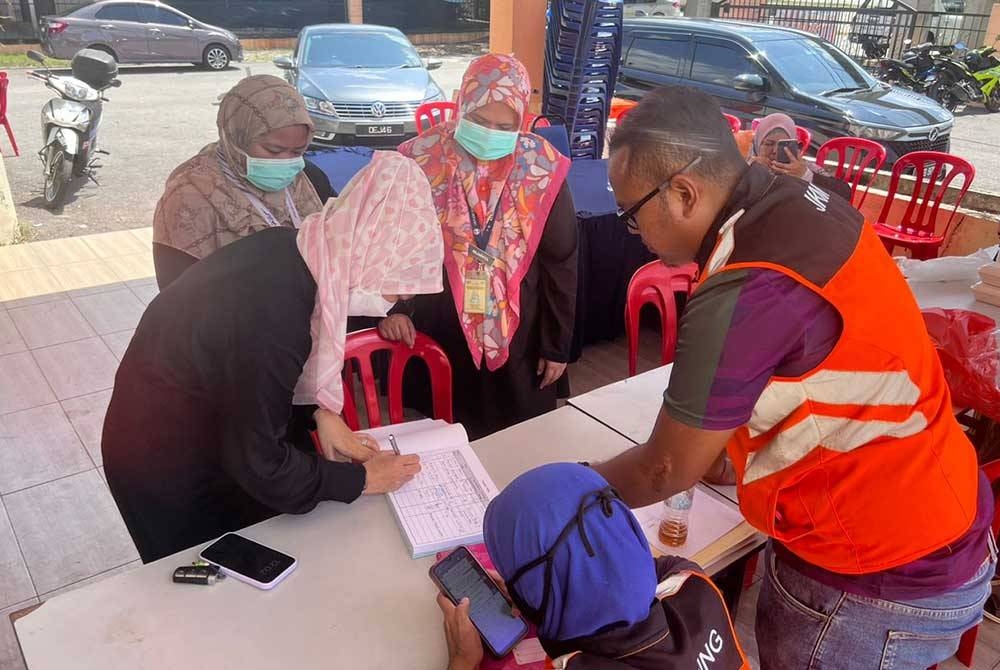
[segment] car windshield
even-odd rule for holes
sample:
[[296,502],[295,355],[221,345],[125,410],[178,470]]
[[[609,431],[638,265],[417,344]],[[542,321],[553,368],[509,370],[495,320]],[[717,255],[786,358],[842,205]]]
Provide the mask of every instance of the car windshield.
[[416,51],[404,36],[381,33],[356,33],[334,32],[307,35],[303,51],[303,65],[309,67],[368,68],[421,67],[422,63]]
[[870,89],[878,83],[847,56],[831,45],[820,40],[806,39],[790,39],[768,42],[761,44],[763,53],[788,84],[806,93],[818,94]]

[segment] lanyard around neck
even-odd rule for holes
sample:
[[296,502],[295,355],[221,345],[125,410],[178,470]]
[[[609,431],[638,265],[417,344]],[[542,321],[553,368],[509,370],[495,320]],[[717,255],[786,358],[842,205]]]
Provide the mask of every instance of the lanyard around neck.
[[499,216],[502,204],[502,199],[507,189],[507,185],[505,184],[498,197],[496,205],[492,214],[487,221],[485,225],[481,225],[480,219],[469,201],[468,194],[465,194],[465,200],[469,214],[476,245],[481,249],[484,250],[488,247],[496,221]]

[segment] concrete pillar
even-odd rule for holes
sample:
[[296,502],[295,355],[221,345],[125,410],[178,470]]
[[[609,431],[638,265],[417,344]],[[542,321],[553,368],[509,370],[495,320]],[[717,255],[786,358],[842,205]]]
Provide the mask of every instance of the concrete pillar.
[[490,51],[503,54],[512,54],[524,63],[528,71],[532,85],[532,95],[530,108],[533,113],[539,113],[541,108],[542,85],[544,72],[546,12],[546,0],[491,0],[490,17]]
[[364,0],[347,0],[347,19],[350,24],[361,24],[364,22],[363,17],[363,8]]
[[990,17],[986,33],[984,37],[984,43],[988,46],[994,46],[995,41],[1000,39],[1000,3],[992,5]]

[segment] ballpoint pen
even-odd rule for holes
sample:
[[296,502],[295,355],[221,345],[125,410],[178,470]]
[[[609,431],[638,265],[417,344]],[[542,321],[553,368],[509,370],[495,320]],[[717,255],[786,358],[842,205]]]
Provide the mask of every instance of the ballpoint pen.
[[400,453],[394,434],[390,434],[388,438],[390,444],[394,452],[397,456],[401,454]]

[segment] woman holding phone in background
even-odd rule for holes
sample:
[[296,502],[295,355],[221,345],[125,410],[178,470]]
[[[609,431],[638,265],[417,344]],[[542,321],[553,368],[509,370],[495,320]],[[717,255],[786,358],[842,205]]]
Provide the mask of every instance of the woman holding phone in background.
[[753,139],[748,162],[762,164],[776,174],[791,176],[816,185],[824,190],[851,201],[851,188],[849,184],[837,179],[822,168],[804,160],[796,140],[797,136],[794,121],[787,115],[780,113],[774,113],[762,119],[753,133]]

